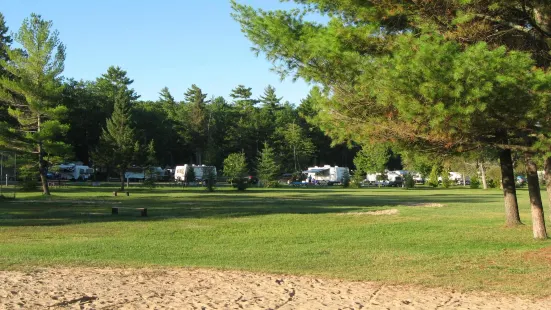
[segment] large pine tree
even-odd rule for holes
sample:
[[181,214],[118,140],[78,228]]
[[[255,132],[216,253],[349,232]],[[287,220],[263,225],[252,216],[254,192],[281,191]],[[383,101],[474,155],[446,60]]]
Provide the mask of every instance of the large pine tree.
[[139,145],[135,139],[134,126],[132,118],[132,114],[131,99],[124,90],[120,90],[116,98],[113,113],[102,133],[100,146],[98,157],[102,158],[104,163],[109,163],[118,171],[121,184],[120,189],[124,190],[125,173],[134,160],[139,149]]
[[0,64],[8,73],[0,78],[0,96],[9,103],[11,116],[18,120],[18,125],[10,130],[13,134],[9,144],[19,151],[38,155],[38,170],[42,184],[43,194],[50,195],[46,176],[48,164],[44,157],[46,153],[54,155],[67,149],[60,139],[68,130],[68,126],[62,124],[61,119],[68,109],[59,103],[63,87],[60,74],[64,71],[65,47],[60,41],[58,32],[52,29],[53,22],[44,20],[40,15],[32,14],[29,18],[25,19],[19,31],[15,34],[14,39],[22,47],[17,49],[7,49],[8,60],[0,58]]

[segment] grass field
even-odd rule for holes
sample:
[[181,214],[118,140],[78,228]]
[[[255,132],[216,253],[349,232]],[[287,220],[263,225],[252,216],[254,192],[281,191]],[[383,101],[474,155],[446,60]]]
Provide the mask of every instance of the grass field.
[[[52,197],[44,197],[36,193],[19,193],[16,201],[0,200],[0,269],[23,269],[36,266],[169,266],[208,267],[374,281],[525,294],[540,296],[551,295],[551,241],[533,241],[532,236],[527,191],[520,190],[521,216],[526,225],[515,229],[503,228],[504,216],[501,191],[497,190],[443,189],[341,189],[337,188],[307,189],[286,188],[269,190],[251,189],[242,193],[222,188],[211,194],[200,189],[160,188],[151,190],[131,188],[131,196],[113,197],[111,187],[72,187],[55,190]],[[111,206],[149,208],[149,217],[143,219],[136,210],[122,209],[118,216],[111,215]],[[399,214],[374,216],[360,213],[386,209],[397,209]],[[445,206],[437,208],[406,206],[412,203],[437,203]]]

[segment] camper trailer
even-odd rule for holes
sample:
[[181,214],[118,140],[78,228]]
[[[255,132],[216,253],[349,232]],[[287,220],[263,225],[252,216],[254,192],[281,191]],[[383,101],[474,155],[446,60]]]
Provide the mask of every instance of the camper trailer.
[[383,173],[379,173],[367,174],[366,178],[364,182],[369,185],[378,186],[388,186],[401,187],[404,181],[405,175],[410,172],[402,170],[390,171],[387,170]]
[[66,180],[80,180],[85,181],[90,178],[94,171],[93,169],[89,167],[84,165],[72,164],[62,164],[53,167],[52,171],[55,172],[59,179]]
[[341,184],[343,180],[346,173],[349,177],[349,168],[345,167],[340,167],[336,166],[332,167],[328,165],[321,167],[310,167],[305,171],[302,172],[307,175],[307,182],[318,182],[325,183],[328,185],[332,185],[337,183]]
[[[127,180],[136,181],[145,180],[145,179],[150,177],[148,171],[147,173],[147,168],[139,167],[129,167],[125,173],[125,179]],[[160,167],[153,167],[152,178],[158,180],[162,179],[162,178],[165,174],[165,170],[164,170]]]
[[[174,180],[178,182],[182,182],[184,181],[188,182],[203,181],[207,178],[207,173],[208,169],[211,169],[216,177],[217,172],[216,167],[212,166],[200,165],[190,165],[186,164],[182,166],[176,166],[174,176]],[[193,169],[195,174],[195,180],[187,180],[186,176],[190,169]]]

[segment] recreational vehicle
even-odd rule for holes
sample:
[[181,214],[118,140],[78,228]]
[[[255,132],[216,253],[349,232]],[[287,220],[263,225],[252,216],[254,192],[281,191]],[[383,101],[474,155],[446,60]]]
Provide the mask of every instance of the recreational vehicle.
[[389,186],[402,187],[405,175],[410,172],[402,170],[390,171],[387,170],[383,173],[379,173],[367,174],[366,178],[364,183],[371,185],[380,186]]
[[161,167],[153,167],[152,176],[150,176],[148,172],[147,173],[147,168],[139,167],[129,167],[125,173],[125,179],[130,180],[144,180],[147,178],[151,178],[159,180],[160,179],[164,176],[165,172]]
[[347,173],[349,178],[349,168],[345,167],[340,167],[336,166],[332,167],[328,165],[321,167],[310,167],[305,171],[302,172],[307,175],[307,182],[318,182],[327,183],[327,185],[332,185],[338,183],[342,183]]
[[[207,173],[210,168],[216,177],[217,173],[216,167],[212,166],[200,165],[190,165],[186,164],[182,166],[176,166],[174,176],[175,181],[180,182],[186,181],[187,182],[204,181],[207,177]],[[191,168],[194,170],[195,180],[187,180],[187,175]]]
[[84,180],[82,181],[88,180],[95,170],[89,167],[84,165],[70,164],[62,164],[53,167],[52,171],[56,174],[59,179],[68,180]]

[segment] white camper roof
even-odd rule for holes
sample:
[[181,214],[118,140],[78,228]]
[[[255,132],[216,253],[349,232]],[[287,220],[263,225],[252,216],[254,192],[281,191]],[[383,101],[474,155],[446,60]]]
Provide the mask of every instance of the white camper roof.
[[303,171],[303,173],[317,173],[322,172],[330,169],[328,168],[313,168],[306,171]]

